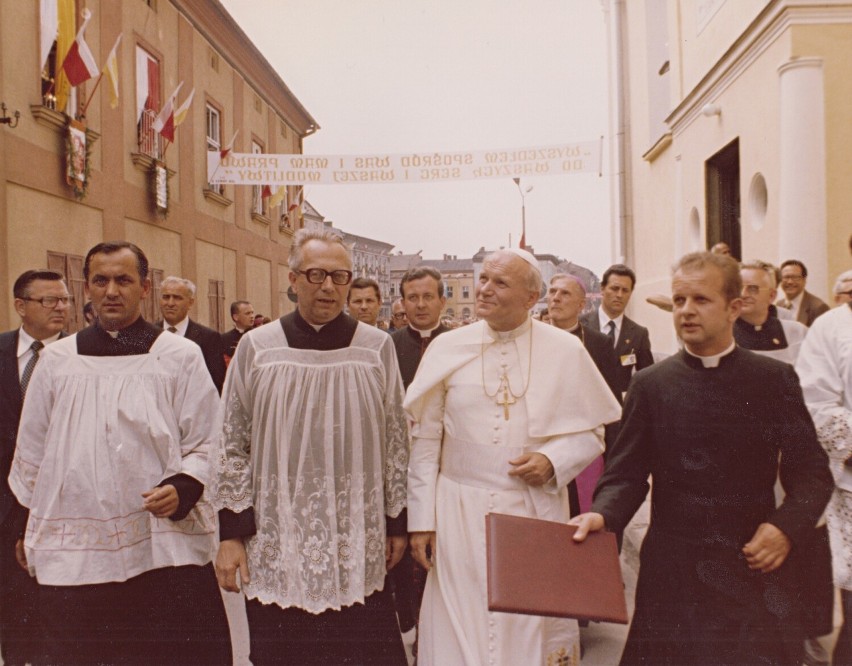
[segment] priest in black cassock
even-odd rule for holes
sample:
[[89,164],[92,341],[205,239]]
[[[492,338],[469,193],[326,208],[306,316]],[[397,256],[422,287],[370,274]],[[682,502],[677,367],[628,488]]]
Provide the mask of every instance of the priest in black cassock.
[[[571,520],[580,526],[574,538],[581,542],[589,530],[622,530],[644,500],[652,477],[652,518],[641,552],[635,611],[621,663],[660,666],[766,664],[801,665],[804,634],[790,566],[803,539],[812,532],[834,487],[825,455],[818,442],[794,369],[790,365],[736,347],[731,329],[740,312],[742,285],[738,264],[726,256],[695,252],[682,258],[673,275],[674,324],[685,349],[636,375],[626,397],[621,429],[596,490],[592,511]],[[786,498],[777,509],[773,489],[779,474]]]
[[151,293],[147,258],[137,246],[122,241],[97,244],[84,259],[85,290],[99,316],[94,324],[45,348],[28,385],[9,482],[20,503],[30,510],[24,542],[26,564],[39,583],[39,604],[45,629],[46,664],[230,664],[232,660],[228,625],[211,562],[215,536],[215,514],[204,493],[209,474],[208,452],[217,433],[217,394],[198,345],[144,321],[140,303]]

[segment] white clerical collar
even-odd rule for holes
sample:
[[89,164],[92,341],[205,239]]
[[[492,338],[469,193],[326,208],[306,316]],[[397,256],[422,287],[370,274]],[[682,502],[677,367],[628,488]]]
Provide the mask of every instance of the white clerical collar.
[[[175,333],[183,337],[186,335],[186,331],[188,327],[189,319],[187,316],[182,321],[174,325],[175,330],[176,329]],[[172,325],[169,324],[164,319],[163,324],[164,331],[165,329],[167,332]]]
[[516,339],[528,331],[532,325],[532,321],[530,317],[527,317],[519,327],[509,331],[497,331],[492,328],[486,323],[486,329],[491,337],[495,340],[505,342]]
[[[31,349],[32,344],[36,340],[24,330],[23,325],[19,329],[17,352],[17,358],[19,358]],[[41,341],[45,346],[57,340],[61,334],[60,332],[52,336],[41,340]]]
[[419,333],[421,338],[428,338],[432,337],[432,333],[441,325],[440,319],[437,324],[431,328],[427,329],[418,329],[413,326],[410,323],[409,326],[414,332]]
[[706,356],[701,356],[690,351],[687,346],[684,345],[684,350],[690,355],[701,360],[702,363],[705,368],[715,368],[719,366],[721,358],[731,353],[735,349],[736,345],[735,341],[732,341],[729,347],[725,350],[718,354]]

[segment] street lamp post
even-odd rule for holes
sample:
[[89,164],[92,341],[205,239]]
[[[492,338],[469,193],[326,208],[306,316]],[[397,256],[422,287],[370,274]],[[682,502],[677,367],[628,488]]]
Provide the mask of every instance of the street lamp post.
[[522,205],[521,211],[522,213],[522,231],[521,240],[519,245],[521,249],[525,249],[526,245],[525,224],[525,196],[533,189],[533,185],[527,185],[524,189],[521,185],[520,178],[512,178],[518,188],[521,197]]

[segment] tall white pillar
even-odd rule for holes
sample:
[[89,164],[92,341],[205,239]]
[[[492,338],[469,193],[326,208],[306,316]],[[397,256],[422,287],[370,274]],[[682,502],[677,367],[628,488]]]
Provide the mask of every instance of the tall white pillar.
[[808,288],[822,298],[826,299],[827,271],[827,247],[826,154],[824,83],[822,58],[807,57],[790,60],[779,67],[780,95],[780,128],[779,261],[794,258],[803,261],[808,268]]

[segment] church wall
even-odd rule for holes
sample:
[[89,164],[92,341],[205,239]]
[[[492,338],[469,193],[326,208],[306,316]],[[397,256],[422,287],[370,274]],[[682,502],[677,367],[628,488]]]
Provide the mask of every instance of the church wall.
[[[246,255],[246,269],[247,299],[252,303],[255,312],[270,317],[273,310],[272,306],[271,273],[271,265],[269,261],[258,257]],[[278,300],[276,297],[276,306]]]
[[[72,202],[15,184],[9,184],[6,188],[7,208],[6,213],[8,242],[3,249],[3,262],[5,269],[2,281],[7,284],[10,295],[15,279],[27,269],[47,267],[47,252],[51,251],[81,256],[85,256],[89,249],[102,240],[102,221],[100,212],[95,209],[76,205]],[[10,296],[7,317],[13,327],[19,322]]]

